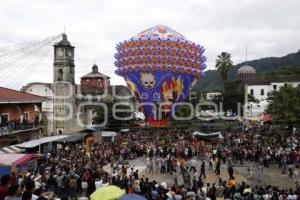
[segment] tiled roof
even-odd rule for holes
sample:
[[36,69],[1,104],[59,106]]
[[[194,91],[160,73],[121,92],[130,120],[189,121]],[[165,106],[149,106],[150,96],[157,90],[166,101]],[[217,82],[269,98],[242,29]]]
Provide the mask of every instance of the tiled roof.
[[17,103],[36,102],[49,101],[50,99],[40,96],[27,93],[3,87],[0,87],[0,103]]
[[82,78],[103,78],[108,79],[111,78],[99,72],[94,73],[96,72],[91,72],[81,77]]
[[258,76],[253,79],[255,80],[251,80],[249,83],[249,85],[270,85],[272,83],[281,83],[296,82],[300,82],[300,76],[299,74],[295,74],[293,75],[270,75]]

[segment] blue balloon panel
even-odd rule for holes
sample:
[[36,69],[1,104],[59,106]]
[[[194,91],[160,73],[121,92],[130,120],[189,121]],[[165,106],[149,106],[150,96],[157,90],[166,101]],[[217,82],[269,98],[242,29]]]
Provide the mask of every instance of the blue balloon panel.
[[[164,122],[167,126],[167,121],[172,118],[171,110],[172,112],[172,106],[174,103],[183,102],[188,96],[191,84],[195,79],[193,76],[186,74],[182,74],[171,72],[168,73],[164,72],[131,72],[123,75],[128,86],[137,99],[141,103],[141,107],[146,116],[149,123],[153,122],[152,124],[156,122]],[[161,115],[157,114],[161,111]],[[173,110],[176,111],[176,108]]]

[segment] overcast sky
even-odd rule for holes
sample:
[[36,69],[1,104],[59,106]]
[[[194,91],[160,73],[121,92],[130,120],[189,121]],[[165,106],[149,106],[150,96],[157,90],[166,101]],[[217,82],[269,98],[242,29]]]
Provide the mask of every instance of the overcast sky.
[[[300,0],[183,0],[172,0],[168,1],[158,0],[86,0],[82,1],[68,0],[1,0],[0,7],[0,46],[7,46],[29,41],[46,38],[61,33],[65,26],[69,41],[76,47],[75,63],[76,67],[76,81],[79,82],[79,77],[90,71],[94,60],[99,67],[100,71],[110,76],[112,84],[124,84],[123,79],[114,74],[114,57],[116,44],[133,36],[142,31],[155,25],[166,25],[184,35],[188,39],[205,47],[208,68],[213,70],[216,56],[223,51],[229,51],[235,64],[245,60],[245,45],[248,44],[248,60],[271,56],[282,56],[288,53],[295,52],[300,48]],[[52,53],[34,69],[26,70],[20,83],[12,84],[18,78],[16,73],[10,73],[8,77],[0,71],[0,84],[16,88],[33,81],[52,82]],[[15,66],[21,68],[23,66]]]

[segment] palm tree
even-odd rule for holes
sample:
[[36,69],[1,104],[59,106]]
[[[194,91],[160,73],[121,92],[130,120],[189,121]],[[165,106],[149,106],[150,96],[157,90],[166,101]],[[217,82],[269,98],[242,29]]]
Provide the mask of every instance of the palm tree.
[[227,79],[227,75],[229,71],[229,70],[233,68],[233,62],[231,60],[231,54],[226,52],[222,52],[221,54],[217,56],[216,63],[215,67],[216,67],[219,72],[220,73],[223,85],[223,89],[224,88],[224,84]]

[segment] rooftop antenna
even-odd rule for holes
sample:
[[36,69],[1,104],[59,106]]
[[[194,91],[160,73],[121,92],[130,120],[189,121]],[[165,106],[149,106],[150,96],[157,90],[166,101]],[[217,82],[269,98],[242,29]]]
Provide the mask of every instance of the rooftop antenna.
[[64,25],[63,33],[65,34],[65,27]]

